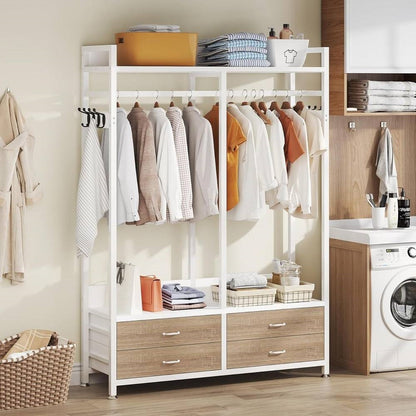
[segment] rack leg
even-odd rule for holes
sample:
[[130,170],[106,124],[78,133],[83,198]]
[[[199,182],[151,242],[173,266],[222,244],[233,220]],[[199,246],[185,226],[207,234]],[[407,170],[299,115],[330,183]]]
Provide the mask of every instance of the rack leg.
[[329,365],[325,365],[321,367],[321,377],[324,378],[329,378],[330,376],[330,372]]

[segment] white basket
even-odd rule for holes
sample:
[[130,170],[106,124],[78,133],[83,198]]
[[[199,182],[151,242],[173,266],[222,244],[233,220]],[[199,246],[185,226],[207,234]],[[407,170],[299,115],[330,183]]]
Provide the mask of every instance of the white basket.
[[286,303],[307,302],[311,301],[315,285],[312,283],[301,281],[300,285],[284,286],[272,283],[268,283],[268,286],[276,289],[276,302]]
[[267,39],[267,53],[268,59],[272,66],[277,67],[299,67],[303,66],[306,58],[308,45],[309,45],[309,40],[301,39]]
[[[233,290],[227,289],[227,306],[242,307],[253,306],[270,305],[274,303],[276,292],[276,288],[266,287],[268,288],[250,289],[241,289]],[[218,285],[211,286],[212,292],[212,298],[214,302],[219,302],[219,289]]]

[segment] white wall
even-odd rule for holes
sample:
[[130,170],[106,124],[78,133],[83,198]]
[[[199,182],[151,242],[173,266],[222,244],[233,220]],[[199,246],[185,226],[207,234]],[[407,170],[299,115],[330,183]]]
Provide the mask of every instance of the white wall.
[[[201,38],[237,31],[265,32],[268,26],[274,26],[278,32],[283,23],[289,22],[295,32],[304,32],[311,46],[320,46],[320,0],[253,0],[248,3],[240,0],[212,1],[168,0],[139,1],[135,0],[0,0],[0,92],[10,86],[25,115],[29,128],[37,138],[36,159],[37,170],[44,190],[44,198],[39,204],[27,208],[26,225],[26,275],[24,284],[12,287],[8,281],[0,281],[0,338],[31,328],[50,328],[79,343],[80,336],[80,287],[78,265],[74,240],[76,194],[80,154],[80,117],[76,109],[80,104],[80,45],[113,43],[114,34],[140,22],[180,24],[183,30],[199,32]],[[157,274],[163,278],[180,278],[186,271],[186,225],[143,228],[122,226],[120,230],[120,258],[140,264],[140,272]],[[271,212],[257,224],[230,224],[230,271],[249,270],[269,271],[272,258],[284,254],[285,241],[280,230],[284,226],[281,219],[282,214]],[[297,221],[298,261],[304,265],[306,280],[319,281],[319,225],[314,221]],[[209,276],[216,272],[218,264],[216,241],[216,218],[211,218],[198,225],[198,250],[201,260],[198,264],[198,275]],[[92,263],[95,273],[91,280],[98,281],[105,278],[106,227],[102,223]],[[133,103],[126,102],[126,109]],[[272,230],[273,223],[278,231]]]

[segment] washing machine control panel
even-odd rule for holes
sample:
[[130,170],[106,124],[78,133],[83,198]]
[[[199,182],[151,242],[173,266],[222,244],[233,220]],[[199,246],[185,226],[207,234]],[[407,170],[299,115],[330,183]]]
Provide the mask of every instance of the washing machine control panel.
[[370,248],[371,258],[371,268],[373,269],[388,268],[401,267],[409,265],[416,265],[416,243],[413,245],[387,246],[374,246]]

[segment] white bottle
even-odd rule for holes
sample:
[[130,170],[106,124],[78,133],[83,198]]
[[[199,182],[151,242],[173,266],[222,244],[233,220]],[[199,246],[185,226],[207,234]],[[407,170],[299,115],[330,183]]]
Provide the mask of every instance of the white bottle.
[[387,210],[388,228],[397,228],[398,224],[398,206],[397,193],[389,193],[388,207]]

